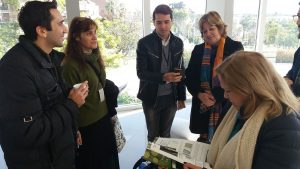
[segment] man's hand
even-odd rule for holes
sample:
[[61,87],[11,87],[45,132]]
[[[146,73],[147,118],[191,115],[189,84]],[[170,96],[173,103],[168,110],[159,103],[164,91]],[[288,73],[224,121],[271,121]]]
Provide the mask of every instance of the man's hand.
[[180,100],[177,102],[177,110],[178,110],[182,109],[186,107],[185,104],[185,102]]
[[202,169],[202,168],[189,163],[185,163],[183,166],[183,169]]
[[211,93],[206,92],[204,93],[198,93],[198,97],[197,95],[198,98],[202,103],[203,104],[207,107],[210,107],[214,105],[216,101],[214,97]]
[[181,73],[168,72],[166,73],[164,73],[163,78],[164,81],[168,83],[173,82],[180,82],[182,78],[183,77],[179,74]]
[[77,130],[77,134],[76,139],[77,146],[79,146],[83,144],[81,134],[79,130]]
[[78,107],[80,107],[85,103],[85,99],[88,95],[88,90],[89,92],[88,87],[89,89],[88,85],[88,81],[84,81],[80,86],[81,87],[75,88],[73,88],[70,92],[68,98],[72,100],[76,103]]
[[287,77],[284,77],[284,78],[289,86],[290,88],[293,84],[293,81]]

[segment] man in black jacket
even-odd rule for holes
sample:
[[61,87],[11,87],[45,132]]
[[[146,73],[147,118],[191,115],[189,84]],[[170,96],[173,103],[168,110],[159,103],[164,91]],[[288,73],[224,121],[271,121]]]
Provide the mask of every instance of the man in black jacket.
[[[285,77],[285,79],[295,95],[298,97],[300,97],[300,46],[296,51],[294,55],[294,57],[293,64],[291,68],[288,72]],[[293,19],[295,20],[299,31],[298,38],[299,40],[300,38],[300,7],[296,15],[293,15]],[[299,4],[300,6],[300,3]]]
[[3,57],[0,62],[0,141],[6,163],[9,169],[71,169],[75,168],[74,164],[75,152],[75,139],[76,128],[75,121],[79,111],[78,107],[84,104],[88,91],[87,82],[84,82],[79,88],[68,90],[64,85],[61,74],[60,63],[64,55],[53,50],[54,47],[60,47],[63,45],[64,35],[68,29],[63,25],[64,20],[57,8],[56,2],[46,2],[32,1],[27,3],[21,8],[18,18],[19,24],[25,34],[19,37],[19,43],[10,49]]
[[[170,132],[175,113],[177,109],[181,109],[185,107],[184,99],[186,99],[184,82],[181,80],[184,78],[182,72],[184,72],[184,67],[182,55],[183,53],[183,44],[182,40],[171,33],[172,19],[172,11],[168,5],[158,5],[153,12],[153,22],[155,29],[152,33],[139,40],[137,50],[137,75],[140,79],[140,83],[138,97],[142,102],[144,112],[148,131],[148,141],[153,141],[155,137],[170,137]],[[174,73],[175,68],[179,68],[182,73]]]

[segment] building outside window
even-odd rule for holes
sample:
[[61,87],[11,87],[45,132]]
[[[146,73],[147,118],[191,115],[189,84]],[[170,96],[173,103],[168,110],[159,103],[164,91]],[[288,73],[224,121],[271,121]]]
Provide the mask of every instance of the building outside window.
[[[108,78],[112,80],[118,85],[128,84],[120,96],[119,101],[120,104],[125,104],[140,103],[136,96],[139,83],[136,73],[136,55],[135,51],[138,40],[143,36],[143,22],[148,22],[151,26],[151,30],[155,29],[152,23],[152,13],[155,7],[160,4],[167,4],[174,10],[174,24],[172,28],[172,32],[184,41],[184,55],[185,63],[187,64],[194,46],[203,42],[198,26],[199,19],[205,12],[206,3],[210,1],[202,0],[195,1],[185,0],[148,0],[150,3],[148,18],[143,21],[143,0],[79,0],[80,12],[80,16],[88,16],[97,21],[99,27],[98,36],[100,48],[105,58]],[[234,3],[233,13],[232,38],[242,42],[246,50],[258,51],[262,53],[275,64],[277,69],[282,76],[290,69],[293,59],[293,55],[299,44],[297,37],[298,32],[296,22],[292,20],[292,15],[296,15],[299,7],[299,0],[281,1],[259,0],[248,1],[240,0],[235,0]],[[0,0],[0,58],[18,41],[18,37],[22,32],[17,23],[17,17],[18,9],[28,0]],[[66,15],[65,0],[57,0],[59,9],[65,17]],[[260,31],[264,32],[258,41],[257,39]],[[265,13],[259,13],[259,9],[263,9]],[[64,51],[61,47],[59,50]],[[263,21],[259,23],[262,18]]]
[[[18,24],[17,19],[18,12],[21,6],[23,6],[28,0],[0,0],[0,52],[0,58],[13,46],[18,42],[18,39],[19,35],[23,34],[23,33]],[[65,7],[65,0],[57,0],[59,9],[65,17],[66,10]]]
[[119,105],[139,103],[139,101],[136,97],[139,83],[136,73],[136,51],[135,53],[137,42],[142,36],[143,29],[142,28],[142,0],[133,0],[129,1],[123,0],[79,0],[80,8],[80,15],[90,17],[96,20],[98,24],[98,43],[105,60],[107,74],[107,78],[114,81],[119,86],[127,85],[118,98]]
[[[234,0],[234,14],[233,19],[234,19],[232,35],[233,33],[233,38],[242,42],[246,50],[262,52],[275,66],[278,71],[283,77],[291,67],[293,59],[293,55],[299,45],[299,40],[297,39],[298,31],[296,21],[293,21],[293,15],[296,15],[299,8],[299,1],[295,0],[285,1],[279,1],[261,0],[261,5],[259,0],[250,1],[238,0]],[[259,8],[264,10],[259,14]],[[261,24],[257,23],[261,20]],[[258,32],[262,32],[262,35]],[[258,38],[259,36],[263,37]]]

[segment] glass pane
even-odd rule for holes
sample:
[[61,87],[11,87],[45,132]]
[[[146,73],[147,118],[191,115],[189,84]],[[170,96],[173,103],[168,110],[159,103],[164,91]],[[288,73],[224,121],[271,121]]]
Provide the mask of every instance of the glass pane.
[[[19,35],[23,34],[23,33],[18,24],[17,19],[18,12],[21,6],[23,6],[27,0],[4,0],[0,1],[0,52],[0,58],[13,46],[18,42],[18,39]],[[64,14],[66,13],[65,10],[65,0],[58,0],[58,7],[60,11]]]
[[263,47],[261,52],[267,57],[275,64],[278,71],[283,77],[290,68],[292,64],[294,53],[298,46],[299,41],[297,37],[298,33],[298,28],[295,21],[293,21],[292,15],[297,15],[298,9],[299,9],[298,0],[290,0],[288,3],[284,1],[266,1],[271,4],[267,4],[267,10],[265,28],[264,36]]
[[107,78],[115,82],[119,86],[128,85],[118,97],[119,105],[122,104],[136,103],[140,101],[136,97],[138,90],[139,81],[136,74],[136,55],[135,51],[138,40],[142,37],[142,0],[92,0],[94,1],[86,0],[80,0],[80,16],[87,16],[95,19],[99,26],[98,33],[98,42],[102,53],[105,59]]
[[234,3],[233,19],[232,32],[232,38],[235,40],[241,41],[243,43],[245,50],[253,50],[255,49],[256,37],[257,29],[256,31],[257,25],[258,14],[259,4],[259,0],[253,0],[249,1],[241,0],[235,0]]
[[8,50],[14,45],[16,44],[18,37],[18,36],[21,32],[18,25],[17,20],[18,9],[20,8],[20,2],[18,1],[1,1],[0,6],[0,53],[0,57],[2,57],[5,53]]
[[[190,1],[192,0],[151,0],[150,3],[151,20],[149,21],[152,21],[152,14],[156,6],[163,4],[169,5],[172,8],[173,12],[173,19],[174,23],[173,24],[172,31],[175,35],[180,37],[184,42],[184,55],[185,65],[187,66],[189,60],[193,49],[196,44],[199,44],[203,42],[198,26],[198,22],[201,16],[205,13],[206,1],[207,0]],[[154,31],[154,27],[152,23],[152,28]]]

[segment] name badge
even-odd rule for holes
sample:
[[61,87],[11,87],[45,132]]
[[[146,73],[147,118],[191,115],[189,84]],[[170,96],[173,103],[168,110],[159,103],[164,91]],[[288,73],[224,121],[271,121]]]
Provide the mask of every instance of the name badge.
[[103,88],[99,90],[100,103],[101,101],[102,103],[105,99],[104,91]]

